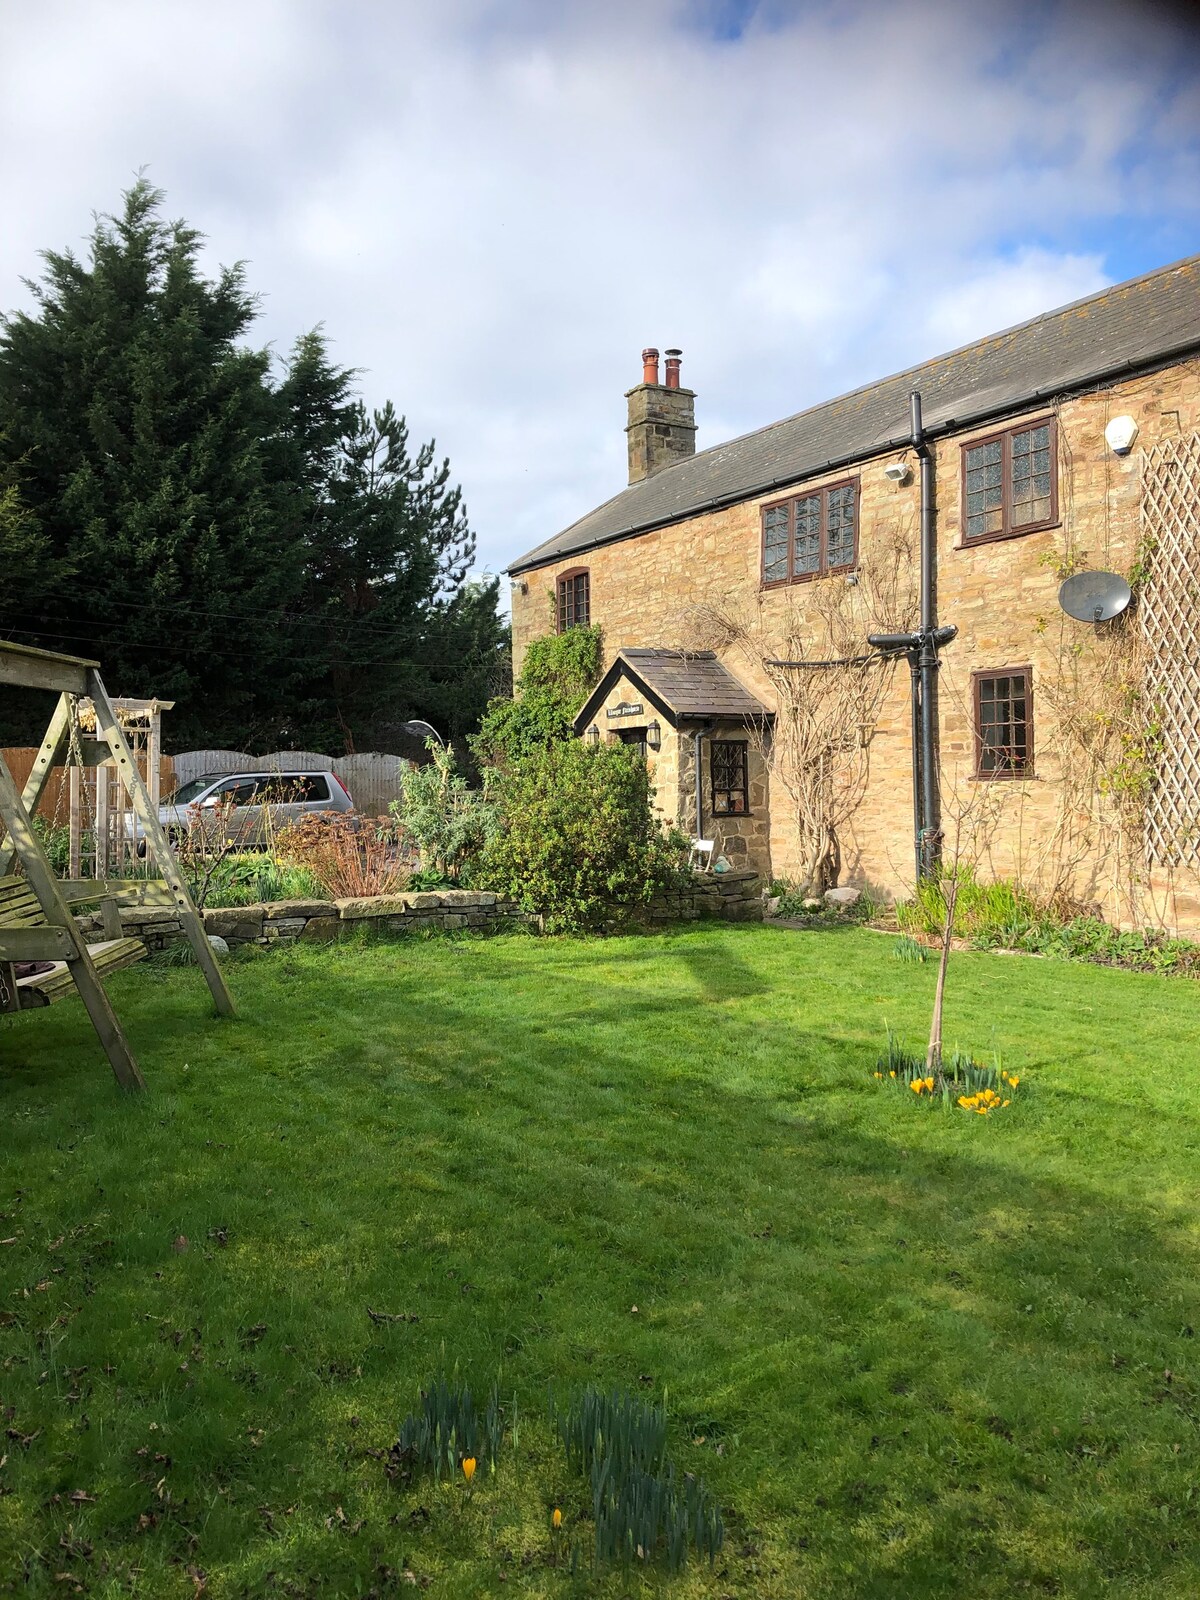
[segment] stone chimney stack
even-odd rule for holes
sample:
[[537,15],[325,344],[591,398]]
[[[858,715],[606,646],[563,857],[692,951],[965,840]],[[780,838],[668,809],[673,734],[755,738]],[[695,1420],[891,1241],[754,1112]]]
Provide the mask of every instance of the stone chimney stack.
[[680,387],[681,350],[672,348],[666,351],[666,384],[659,383],[659,350],[647,347],[642,353],[643,381],[625,394],[629,408],[627,425],[629,484],[634,484],[695,453],[694,391]]

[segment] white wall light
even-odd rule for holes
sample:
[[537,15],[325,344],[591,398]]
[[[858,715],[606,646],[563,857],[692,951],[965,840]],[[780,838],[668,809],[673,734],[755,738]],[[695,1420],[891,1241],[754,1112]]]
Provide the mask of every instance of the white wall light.
[[1132,416],[1122,415],[1111,419],[1105,429],[1104,437],[1110,448],[1118,455],[1123,456],[1129,453],[1138,435],[1138,425]]
[[910,467],[908,462],[902,459],[889,463],[884,470],[884,474],[887,479],[895,483],[900,484],[907,482],[910,476]]

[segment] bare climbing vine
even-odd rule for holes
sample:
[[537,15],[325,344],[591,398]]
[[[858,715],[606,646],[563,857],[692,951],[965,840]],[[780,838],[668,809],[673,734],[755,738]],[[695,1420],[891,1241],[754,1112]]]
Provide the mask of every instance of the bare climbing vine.
[[[1082,876],[1098,860],[1111,862],[1112,884],[1129,916],[1141,912],[1139,888],[1144,875],[1146,814],[1162,751],[1161,727],[1146,685],[1146,640],[1136,615],[1136,596],[1144,577],[1146,552],[1142,551],[1128,575],[1135,603],[1120,619],[1097,628],[1079,624],[1062,613],[1041,620],[1040,628],[1052,665],[1039,675],[1039,700],[1052,714],[1060,779],[1055,825],[1042,844],[1038,875],[1043,891],[1067,909],[1078,899]],[[1087,551],[1078,550],[1065,557],[1044,558],[1061,580],[1087,567]]]
[[917,618],[916,564],[911,541],[899,534],[862,559],[852,582],[837,577],[784,590],[763,591],[751,583],[723,598],[691,604],[681,618],[688,645],[740,658],[756,682],[769,684],[776,709],[774,725],[751,730],[750,736],[770,773],[773,809],[786,803],[801,845],[802,883],[815,895],[838,880],[842,831],[863,800],[869,773],[871,738],[896,669],[868,649],[869,632],[910,630]]

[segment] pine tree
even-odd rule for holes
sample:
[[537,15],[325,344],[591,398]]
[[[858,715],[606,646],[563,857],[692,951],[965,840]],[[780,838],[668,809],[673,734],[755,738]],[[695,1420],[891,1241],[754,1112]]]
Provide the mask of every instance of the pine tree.
[[[320,328],[298,339],[281,381],[273,382],[269,355],[246,344],[257,310],[239,265],[206,280],[199,270],[200,235],[184,223],[163,220],[161,193],[140,181],[127,193],[122,214],[96,220],[84,264],[69,253],[46,252],[43,279],[29,285],[35,306],[0,323],[0,627],[21,640],[100,658],[113,691],[176,700],[169,729],[174,746],[362,748],[394,738],[400,722],[421,715],[453,735],[475,727],[507,647],[496,582],[465,583],[476,548],[461,495],[432,441],[412,450],[406,422],[390,403],[371,413],[356,396],[356,372],[332,363]],[[27,702],[0,698],[0,741],[36,738]]]
[[412,451],[407,424],[390,402],[374,413],[350,397],[354,373],[332,365],[318,330],[299,341],[280,393],[288,409],[287,434],[305,458],[306,580],[296,647],[313,669],[305,711],[312,737],[354,748],[396,744],[400,724],[418,715],[453,735],[474,727],[486,703],[497,659],[505,653],[506,633],[498,612],[498,583],[464,583],[476,550],[459,487],[451,483],[448,460],[438,461],[433,440]]
[[46,252],[44,279],[30,286],[36,310],[7,317],[0,335],[0,464],[23,462],[22,494],[45,539],[50,562],[34,611],[6,592],[0,600],[0,620],[24,639],[103,659],[109,686],[118,692],[177,700],[171,732],[176,739],[252,739],[287,694],[290,671],[284,632],[269,624],[300,595],[303,563],[293,541],[282,537],[278,484],[268,474],[279,404],[268,382],[269,356],[242,346],[256,311],[239,266],[209,282],[199,272],[200,235],[184,224],[161,219],[162,194],[141,180],[127,194],[121,216],[96,220],[86,264],[69,253]]

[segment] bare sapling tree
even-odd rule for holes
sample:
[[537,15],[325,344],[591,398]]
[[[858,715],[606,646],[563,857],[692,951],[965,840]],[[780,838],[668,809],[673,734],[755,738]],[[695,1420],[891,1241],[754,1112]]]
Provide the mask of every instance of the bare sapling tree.
[[689,644],[741,659],[753,681],[768,685],[775,703],[775,724],[752,728],[749,735],[770,775],[773,807],[786,808],[799,843],[803,886],[815,896],[836,883],[840,868],[842,831],[863,800],[868,778],[871,738],[896,668],[868,648],[867,634],[877,631],[903,631],[916,624],[917,600],[913,548],[905,537],[898,535],[862,559],[855,573],[797,587],[765,592],[754,586],[689,606],[682,620]]
[[[957,910],[964,883],[973,878],[991,837],[1005,797],[1005,786],[969,777],[956,767],[951,782],[945,783],[943,770],[938,770],[942,823],[941,855],[934,884],[940,919],[940,948],[925,1072],[941,1083],[943,1071],[943,1017],[947,975],[955,931]],[[965,717],[968,713],[962,696],[954,692],[952,683],[943,678],[942,693],[959,702]]]

